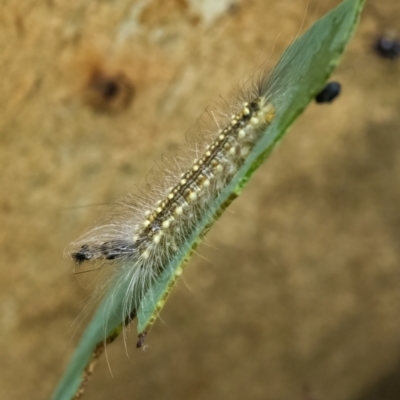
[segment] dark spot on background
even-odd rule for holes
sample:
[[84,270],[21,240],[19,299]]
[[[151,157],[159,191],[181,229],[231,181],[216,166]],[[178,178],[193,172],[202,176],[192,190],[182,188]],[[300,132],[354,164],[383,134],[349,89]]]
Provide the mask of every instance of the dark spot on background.
[[378,38],[375,43],[374,48],[376,52],[380,57],[389,59],[393,60],[399,57],[400,55],[400,42],[398,41],[388,37],[383,36],[379,38]]
[[115,112],[124,110],[128,108],[132,101],[135,93],[133,84],[127,76],[123,72],[109,73],[95,69],[90,75],[84,92],[84,99],[91,107],[97,111],[104,112]]

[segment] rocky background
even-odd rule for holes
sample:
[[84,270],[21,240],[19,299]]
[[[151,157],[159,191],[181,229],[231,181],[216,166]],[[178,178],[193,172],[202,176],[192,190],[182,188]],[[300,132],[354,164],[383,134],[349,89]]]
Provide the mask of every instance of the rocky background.
[[[343,85],[343,93],[331,106],[311,104],[270,159],[258,171],[241,196],[222,217],[190,263],[147,340],[147,351],[135,350],[135,329],[127,338],[128,359],[122,337],[108,348],[108,362],[103,356],[86,391],[85,399],[157,399],[394,400],[400,398],[400,131],[400,61],[379,58],[372,47],[379,34],[399,35],[400,7],[398,0],[370,1],[363,14],[361,24],[333,78]],[[83,278],[71,274],[72,266],[62,256],[64,247],[94,222],[100,207],[134,190],[161,155],[175,150],[202,111],[221,95],[225,97],[237,82],[241,82],[266,58],[272,64],[298,33],[340,2],[336,0],[114,0],[71,1],[3,0],[0,5],[0,337],[0,399],[49,399],[86,322],[74,334],[74,323],[91,291]]]

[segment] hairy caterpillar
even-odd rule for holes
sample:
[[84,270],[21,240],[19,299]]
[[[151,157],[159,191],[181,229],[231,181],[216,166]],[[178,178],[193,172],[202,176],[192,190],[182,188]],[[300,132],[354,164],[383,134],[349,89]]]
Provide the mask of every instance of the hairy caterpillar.
[[[275,109],[268,96],[269,81],[263,75],[247,89],[243,89],[229,110],[210,132],[200,131],[202,140],[188,144],[191,159],[183,160],[174,170],[164,171],[161,185],[154,185],[144,197],[130,196],[120,201],[99,224],[67,247],[66,252],[78,268],[84,262],[99,261],[113,264],[112,279],[116,286],[128,283],[124,300],[122,321],[126,321],[131,314],[132,297],[136,294],[142,296],[152,282],[156,280],[165,265],[179,250],[193,230],[201,217],[235,175],[244,162],[246,158],[275,116]],[[110,283],[105,281],[104,287]]]

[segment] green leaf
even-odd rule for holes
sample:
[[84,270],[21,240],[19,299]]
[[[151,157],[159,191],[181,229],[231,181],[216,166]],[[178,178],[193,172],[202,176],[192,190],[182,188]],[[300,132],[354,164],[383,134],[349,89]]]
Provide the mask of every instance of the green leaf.
[[[317,22],[288,48],[272,73],[269,90],[271,101],[276,110],[275,118],[231,183],[226,187],[197,227],[181,250],[164,269],[156,283],[149,288],[143,298],[136,294],[132,297],[131,309],[138,319],[138,334],[147,332],[156,319],[173,285],[182,272],[182,268],[201,239],[222,212],[240,192],[254,171],[269,155],[294,121],[322,88],[336,65],[357,24],[362,9],[366,0],[346,0]],[[105,339],[111,343],[120,332],[125,321],[121,321],[123,299],[127,289],[128,282],[125,287],[112,288],[99,306],[92,320],[83,335],[61,380],[52,397],[53,400],[68,400],[72,399],[86,377],[85,370],[100,355]]]

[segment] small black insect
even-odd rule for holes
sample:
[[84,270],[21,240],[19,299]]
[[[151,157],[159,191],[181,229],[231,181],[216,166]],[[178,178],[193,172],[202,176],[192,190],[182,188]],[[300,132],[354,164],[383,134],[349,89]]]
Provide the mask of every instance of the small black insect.
[[387,37],[381,36],[383,37],[378,38],[374,46],[374,48],[378,55],[382,57],[383,58],[385,58],[393,60],[398,57],[400,56],[400,42],[396,40]]
[[328,83],[321,92],[316,95],[315,100],[319,104],[332,102],[340,93],[341,91],[341,87],[340,83],[334,81]]

